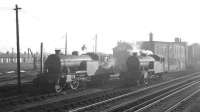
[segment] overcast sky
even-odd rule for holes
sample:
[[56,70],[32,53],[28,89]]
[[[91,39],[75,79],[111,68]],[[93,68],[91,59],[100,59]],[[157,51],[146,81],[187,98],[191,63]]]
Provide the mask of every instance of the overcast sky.
[[86,44],[88,51],[92,51],[94,44],[94,38],[97,33],[98,37],[98,51],[110,53],[112,52],[112,48],[116,45],[117,41],[122,40],[130,42],[141,40],[148,40],[149,31],[154,33],[154,40],[161,41],[174,41],[174,37],[181,37],[183,41],[186,41],[191,44],[195,42],[200,43],[200,2],[197,0],[0,0],[0,49],[2,52],[16,48],[16,36],[15,15],[14,8],[16,3],[23,9],[19,11],[20,38],[21,50],[24,51],[29,47],[34,51],[39,51],[40,46],[40,42],[43,42],[46,52],[51,52],[57,48],[65,48],[65,37],[67,31],[68,43],[68,48],[69,52],[76,50],[80,50],[82,45]]

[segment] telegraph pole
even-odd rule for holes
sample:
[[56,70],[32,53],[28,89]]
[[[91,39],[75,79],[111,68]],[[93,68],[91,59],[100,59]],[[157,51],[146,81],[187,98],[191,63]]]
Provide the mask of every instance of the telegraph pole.
[[16,3],[15,9],[14,9],[16,12],[16,30],[17,44],[17,67],[18,81],[18,91],[21,92],[22,92],[21,86],[21,82],[20,69],[20,52],[19,37],[19,27],[18,14],[18,10],[22,9],[21,8],[20,9]]
[[95,53],[97,53],[97,35],[96,33],[95,40]]
[[12,48],[12,63],[14,63],[14,48]]
[[41,48],[40,57],[40,72],[42,75],[43,71],[43,43],[41,41],[41,46],[40,50]]
[[67,33],[66,31],[66,35],[65,44],[65,55],[67,55]]

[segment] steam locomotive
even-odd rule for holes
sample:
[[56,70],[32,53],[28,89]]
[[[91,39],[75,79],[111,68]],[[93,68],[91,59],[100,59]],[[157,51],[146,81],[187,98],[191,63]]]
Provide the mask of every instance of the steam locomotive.
[[38,75],[37,79],[34,80],[34,83],[38,86],[45,86],[44,89],[47,86],[51,86],[55,92],[60,92],[67,86],[68,86],[72,89],[76,89],[81,86],[85,85],[88,82],[98,82],[98,81],[102,82],[106,80],[109,80],[113,74],[119,74],[121,75],[116,75],[117,79],[121,79],[119,80],[123,82],[121,83],[129,83],[134,82],[142,77],[141,72],[144,68],[148,68],[148,72],[152,75],[156,74],[161,73],[164,71],[162,67],[163,61],[157,56],[142,56],[130,55],[129,54],[127,58],[123,58],[126,56],[118,57],[119,56],[112,57],[108,55],[101,55],[93,53],[89,53],[82,55],[70,55],[64,56],[66,55],[59,54],[59,51],[56,52],[58,53],[49,55],[44,64],[44,73]]
[[106,64],[104,59],[105,59],[109,56],[107,55],[98,55],[93,53],[89,53],[82,55],[63,55],[59,53],[61,51],[57,50],[55,55],[53,54],[49,55],[44,64],[44,73],[38,75],[38,77],[32,82],[38,86],[44,86],[41,88],[47,88],[47,86],[51,85],[55,92],[60,92],[67,86],[68,86],[72,89],[76,89],[83,84],[92,80],[93,79],[97,79],[93,77],[99,76],[102,77],[103,75],[101,74],[112,74],[112,70],[110,70],[110,66],[108,69],[108,64]]
[[[116,71],[120,72],[120,76],[123,81],[123,84],[129,83],[128,84],[139,82],[137,83],[145,83],[144,81],[148,81],[146,83],[150,83],[148,82],[153,78],[157,77],[161,77],[164,72],[165,72],[164,67],[164,59],[162,56],[152,55],[140,54],[142,55],[137,55],[137,53],[130,54],[129,52],[119,51],[118,50],[117,55],[115,52],[115,58],[116,62],[115,65],[115,69],[119,69]],[[141,72],[145,71],[148,73],[147,80],[144,80],[144,74]]]

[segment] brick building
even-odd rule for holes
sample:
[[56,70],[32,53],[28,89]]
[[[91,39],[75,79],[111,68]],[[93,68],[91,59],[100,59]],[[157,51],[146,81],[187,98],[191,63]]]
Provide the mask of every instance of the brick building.
[[141,49],[153,51],[152,52],[157,55],[162,56],[164,57],[165,67],[164,66],[165,71],[178,71],[185,70],[186,68],[188,55],[187,57],[187,51],[188,51],[187,47],[187,43],[185,42],[181,42],[181,39],[176,37],[174,42],[169,42],[153,41],[153,35],[151,32],[149,35],[149,41],[143,41],[137,42],[137,45],[140,46]]
[[195,66],[200,65],[200,45],[196,43],[191,45],[188,47],[188,65],[193,66]]

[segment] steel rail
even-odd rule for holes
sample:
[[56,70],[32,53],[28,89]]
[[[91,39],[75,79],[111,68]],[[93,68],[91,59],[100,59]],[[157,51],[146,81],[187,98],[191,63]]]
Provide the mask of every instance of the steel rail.
[[[106,100],[91,104],[92,105],[88,105],[83,107],[76,108],[68,111],[71,112],[75,112],[82,111],[88,108],[92,108],[92,107],[107,103],[112,101],[117,100],[121,98],[127,97],[134,94],[145,91],[146,90],[147,90],[161,86],[167,84],[171,83],[171,82],[180,80],[186,78],[190,78],[186,80],[189,80],[194,79],[200,76],[191,77],[191,75],[189,76],[187,76],[174,79],[173,80],[158,84],[154,85],[151,86],[147,88],[143,88],[136,91],[131,92],[115,97],[111,98]],[[194,75],[199,74],[199,72],[197,73],[191,74]],[[183,84],[181,83],[186,82],[184,81],[177,84]]]
[[[184,85],[178,86],[176,87],[176,85],[173,85],[171,86],[158,91],[156,91],[150,94],[148,94],[142,97],[137,99],[133,99],[123,103],[120,103],[120,104],[107,109],[102,112],[111,112],[118,111],[118,110],[122,111],[124,110],[119,110],[124,107],[128,107],[131,106],[130,109],[130,110],[134,111],[132,110],[136,110],[144,106],[145,105],[147,105],[163,97],[176,91],[193,83],[197,81],[192,81],[194,82],[187,83]],[[138,102],[142,102],[140,103],[138,105]],[[125,111],[126,112],[129,110],[129,109]],[[173,88],[174,86],[175,88]]]
[[187,101],[197,94],[199,94],[200,93],[200,89],[197,90],[190,95],[185,98],[177,103],[173,106],[171,107],[167,110],[164,112],[170,112],[174,110],[180,106]]
[[[176,94],[182,92],[182,91],[187,89],[188,88],[189,88],[194,85],[200,83],[200,81],[196,82],[183,88],[179,90],[164,97],[154,102],[149,104],[144,107],[137,110],[134,112],[141,112],[145,110],[146,109],[147,109],[160,102]],[[132,111],[130,110],[132,109],[128,110],[128,111]]]

